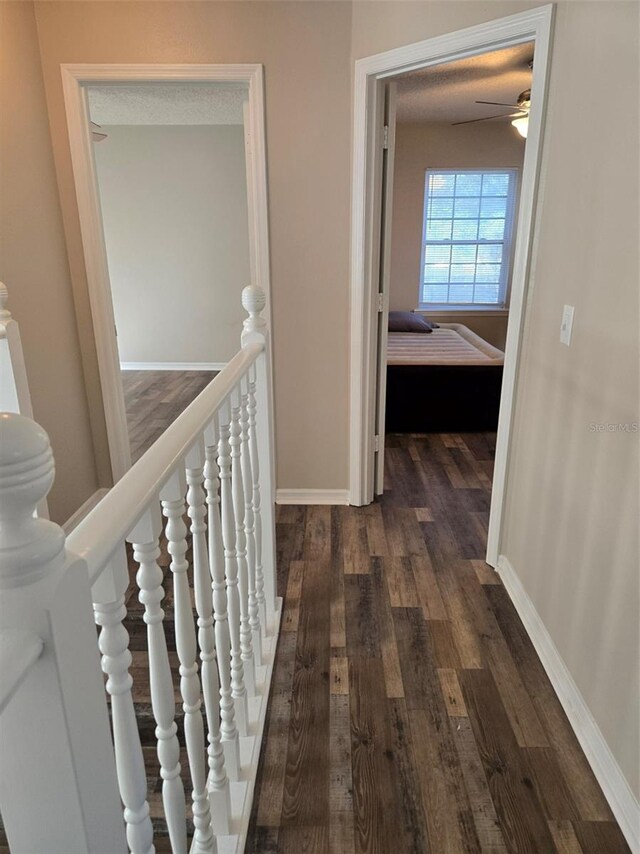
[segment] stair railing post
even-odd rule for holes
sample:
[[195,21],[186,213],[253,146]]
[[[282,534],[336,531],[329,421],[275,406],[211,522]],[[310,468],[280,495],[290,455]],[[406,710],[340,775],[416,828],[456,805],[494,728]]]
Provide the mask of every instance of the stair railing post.
[[230,441],[232,417],[230,404],[226,401],[219,415],[218,427],[219,443],[219,464],[222,538],[224,547],[225,576],[228,605],[228,618],[231,652],[231,689],[234,705],[235,722],[240,736],[248,736],[249,730],[248,705],[241,648],[241,637],[240,630],[241,618],[237,552],[236,547],[236,528],[232,490],[232,454]]
[[[170,569],[173,578],[175,642],[180,665],[180,689],[183,702],[183,726],[192,786],[192,809],[195,828],[191,854],[215,854],[217,847],[212,828],[207,783],[204,723],[202,712],[201,685],[198,672],[198,649],[189,582],[187,531],[184,518],[187,507],[184,496],[187,492],[188,513],[191,523],[194,590],[199,613],[202,609],[201,583],[202,563],[208,580],[208,558],[206,551],[204,493],[201,486],[202,468],[196,448],[196,454],[187,455],[186,475],[180,467],[160,490],[163,514],[167,519],[165,530],[168,551],[171,557]],[[206,599],[211,600],[210,589]]]
[[48,492],[54,480],[54,462],[47,435],[33,420],[17,414],[0,414],[0,632],[3,641],[16,633],[41,640],[41,654],[13,685],[0,717],[0,809],[11,850],[111,854],[127,851],[107,709],[92,610],[87,564],[65,550],[65,538],[61,527],[33,515],[36,506]]
[[255,668],[249,612],[249,574],[247,556],[247,542],[245,524],[245,502],[242,466],[242,409],[240,388],[236,387],[231,396],[231,434],[230,439],[232,471],[232,495],[234,514],[236,559],[238,571],[238,587],[240,610],[240,643],[245,687],[248,696],[255,696],[256,691]]
[[[220,510],[221,506],[220,475],[218,462],[219,440],[219,420],[217,414],[205,434],[205,485],[208,514],[208,547],[213,603],[216,659],[219,677],[219,703],[215,702],[213,689],[206,705],[207,712],[211,718],[209,725],[210,742],[209,751],[209,786],[214,826],[223,828],[220,832],[224,835],[228,833],[231,808],[228,778],[238,782],[240,775],[239,736],[235,720],[235,710],[232,692],[231,669],[231,643],[225,571],[225,560]],[[219,730],[215,731],[219,710]],[[223,756],[218,752],[221,745],[223,750]]]
[[173,854],[187,854],[186,806],[184,788],[181,775],[180,752],[175,715],[175,694],[164,627],[165,612],[161,606],[164,595],[162,570],[157,561],[161,554],[159,544],[162,525],[158,498],[149,504],[126,538],[133,546],[133,557],[139,568],[136,574],[140,602],[144,607],[144,619],[147,629],[147,643],[151,705],[156,724],[157,753],[162,781],[162,797],[170,842]]
[[244,320],[241,341],[243,348],[252,344],[263,344],[263,349],[255,362],[255,394],[251,391],[252,423],[249,431],[254,433],[255,441],[250,435],[250,442],[257,450],[256,458],[252,460],[256,483],[254,494],[254,516],[256,511],[256,499],[259,513],[259,520],[256,526],[256,539],[259,533],[261,543],[256,542],[256,548],[261,560],[261,566],[256,567],[258,584],[263,582],[266,618],[264,629],[268,635],[275,629],[276,597],[275,491],[275,455],[274,418],[269,335],[265,319],[260,315],[266,304],[265,293],[258,286],[249,286],[242,291],[242,303],[249,316]]
[[[33,419],[32,405],[20,333],[18,324],[7,307],[9,296],[7,287],[0,281],[0,412],[14,412]],[[48,519],[49,515],[46,497],[38,503],[38,515],[43,518]]]

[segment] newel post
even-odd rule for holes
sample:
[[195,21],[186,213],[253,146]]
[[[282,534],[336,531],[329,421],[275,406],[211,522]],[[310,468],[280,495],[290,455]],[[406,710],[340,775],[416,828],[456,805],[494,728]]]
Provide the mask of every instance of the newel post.
[[253,509],[256,526],[256,550],[258,585],[262,573],[264,584],[265,629],[270,633],[274,625],[276,609],[276,554],[275,531],[275,449],[273,399],[269,336],[266,321],[261,315],[266,305],[265,291],[256,286],[247,286],[242,292],[242,303],[249,316],[243,321],[242,346],[261,344],[263,349],[256,361],[253,372],[249,378],[249,403],[251,410],[250,445],[253,449],[251,460],[254,479]]
[[1,413],[0,418],[0,641],[20,634],[39,643],[40,655],[14,682],[0,716],[0,808],[11,851],[45,851],[49,854],[116,854],[127,851],[117,786],[114,757],[99,661],[86,563],[65,551],[65,538],[61,527],[33,515],[36,505],[48,492],[54,480],[54,462],[47,434],[33,420],[17,414]]
[[0,411],[19,413],[32,418],[32,411],[24,360],[18,325],[7,308],[8,294],[6,286],[0,281]]
[[[10,412],[17,413],[33,418],[32,406],[20,333],[18,324],[7,307],[9,296],[7,287],[0,281],[0,412]],[[38,503],[38,515],[45,519],[49,517],[46,499],[44,498]]]

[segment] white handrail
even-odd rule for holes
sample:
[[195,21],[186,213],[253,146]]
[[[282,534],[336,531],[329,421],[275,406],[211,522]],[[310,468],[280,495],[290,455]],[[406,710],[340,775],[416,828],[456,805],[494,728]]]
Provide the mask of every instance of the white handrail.
[[249,344],[239,351],[193,402],[159,438],[73,531],[67,538],[67,549],[86,560],[88,566],[90,582],[93,585],[102,572],[114,551],[127,535],[138,517],[157,494],[158,490],[171,475],[193,443],[209,424],[237,384],[264,349],[264,344]]

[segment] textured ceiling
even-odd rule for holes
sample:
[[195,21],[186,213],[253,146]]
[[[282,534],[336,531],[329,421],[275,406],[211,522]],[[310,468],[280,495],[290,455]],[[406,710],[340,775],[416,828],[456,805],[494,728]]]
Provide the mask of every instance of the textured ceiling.
[[101,125],[226,125],[243,123],[243,102],[247,95],[248,88],[242,84],[210,83],[170,84],[150,83],[87,86],[91,120]]
[[401,122],[411,123],[428,122],[455,122],[495,115],[504,111],[501,107],[476,104],[475,100],[486,100],[515,104],[518,94],[530,87],[532,74],[527,64],[533,56],[533,42],[423,69],[398,77],[397,119]]

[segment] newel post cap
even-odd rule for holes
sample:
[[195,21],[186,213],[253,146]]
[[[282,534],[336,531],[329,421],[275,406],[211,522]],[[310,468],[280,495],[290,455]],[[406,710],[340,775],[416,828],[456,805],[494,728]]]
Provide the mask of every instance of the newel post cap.
[[7,288],[4,283],[0,282],[0,319],[7,319],[11,317],[11,313],[6,307],[7,302],[9,297]]
[[264,341],[266,334],[266,320],[260,315],[266,305],[266,295],[262,288],[255,285],[251,285],[244,288],[242,292],[242,305],[249,315],[243,322],[243,328],[242,341],[243,345],[260,341]]
[[249,285],[243,289],[241,297],[243,306],[250,316],[258,315],[262,312],[266,305],[266,296],[264,291],[259,287],[255,285]]
[[48,493],[53,483],[55,470],[53,456],[47,434],[36,422],[24,416],[13,413],[0,413],[0,587],[13,587],[28,583],[44,575],[49,564],[64,549],[64,534],[59,526],[34,516],[36,506]]

